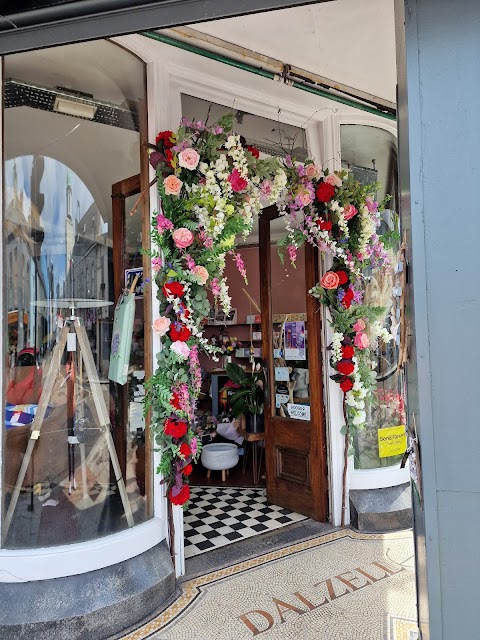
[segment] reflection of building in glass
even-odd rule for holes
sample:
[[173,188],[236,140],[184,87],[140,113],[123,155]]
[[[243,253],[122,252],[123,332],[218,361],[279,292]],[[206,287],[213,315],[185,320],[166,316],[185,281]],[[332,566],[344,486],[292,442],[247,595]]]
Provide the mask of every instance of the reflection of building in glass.
[[[108,264],[111,259],[111,251],[106,242],[104,223],[96,204],[92,204],[81,218],[75,220],[74,239],[70,258],[66,257],[69,264],[66,281],[64,287],[65,297],[101,299],[109,300],[109,294],[110,290],[108,274]],[[69,221],[67,216],[66,226],[69,231]]]
[[16,161],[13,165],[13,176],[11,188],[7,190],[7,201],[5,217],[6,256],[8,277],[7,284],[8,324],[10,353],[13,357],[26,346],[34,347],[39,350],[41,346],[38,337],[45,333],[46,321],[45,315],[38,312],[33,303],[36,299],[45,298],[46,289],[43,275],[39,267],[44,231],[41,216],[44,204],[44,196],[40,190],[40,183],[44,170],[44,159],[38,156],[32,161],[30,177],[30,198],[23,187],[19,187]]
[[73,251],[74,241],[74,225],[72,207],[72,189],[70,182],[69,172],[67,171],[66,200],[65,234],[66,252],[66,273],[68,273],[69,266]]

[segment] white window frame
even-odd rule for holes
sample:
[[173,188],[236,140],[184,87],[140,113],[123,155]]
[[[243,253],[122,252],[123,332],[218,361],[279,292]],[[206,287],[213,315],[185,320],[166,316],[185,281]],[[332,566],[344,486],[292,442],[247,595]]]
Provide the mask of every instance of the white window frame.
[[[166,501],[159,481],[154,479],[152,486],[153,494],[153,517],[147,521],[124,531],[103,537],[72,544],[30,549],[0,549],[0,583],[37,581],[86,573],[119,563],[139,555],[158,544],[167,537]],[[139,56],[147,65],[147,92],[149,139],[154,139],[156,131],[158,131],[157,106],[154,99],[162,89],[158,83],[160,77],[149,53],[149,46],[142,51],[123,43],[124,48]],[[153,187],[150,194],[153,211],[157,204],[157,191]],[[153,311],[155,315],[156,288],[153,282],[151,295]],[[159,454],[154,452],[153,473],[159,462]],[[159,345],[154,333],[153,346],[154,354],[158,351]],[[0,169],[0,187],[3,173],[3,157]],[[2,462],[1,439],[0,437],[0,472]],[[0,369],[0,384],[4,375],[4,369]],[[3,201],[0,205],[3,222]],[[3,105],[0,111],[0,120],[3,115]],[[0,135],[3,130],[0,126]]]

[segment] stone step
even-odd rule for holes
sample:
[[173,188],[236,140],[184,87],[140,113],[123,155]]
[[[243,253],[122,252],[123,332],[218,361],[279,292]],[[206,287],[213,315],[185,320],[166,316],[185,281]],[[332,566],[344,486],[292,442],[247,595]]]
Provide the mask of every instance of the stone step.
[[350,512],[351,526],[361,531],[376,532],[410,528],[413,526],[412,514],[411,491],[410,482],[397,486],[379,489],[355,490],[350,490]]

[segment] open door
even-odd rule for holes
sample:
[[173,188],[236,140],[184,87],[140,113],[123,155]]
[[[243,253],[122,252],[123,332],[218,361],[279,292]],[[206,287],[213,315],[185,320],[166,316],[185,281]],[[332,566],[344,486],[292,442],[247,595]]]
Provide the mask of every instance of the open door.
[[[143,284],[149,277],[149,259],[143,252],[143,239],[149,233],[148,218],[139,212],[133,217],[129,213],[142,189],[141,175],[137,174],[112,185],[113,264],[114,296],[117,302],[124,288],[128,288],[137,274],[139,278],[135,294],[135,314],[128,380],[124,386],[110,381],[111,414],[114,441],[123,476],[128,480],[133,472],[141,495],[148,497],[147,509],[151,510],[150,497],[151,450],[143,410],[144,382],[151,374],[150,356],[151,350],[150,333],[144,329],[150,315],[150,301],[148,296],[143,295]],[[129,453],[133,446],[135,450],[136,464],[129,463]]]
[[297,269],[291,267],[287,258],[282,266],[276,246],[277,238],[285,228],[276,207],[268,207],[260,217],[259,230],[262,335],[262,355],[266,381],[265,424],[265,442],[267,497],[270,502],[308,516],[319,521],[328,521],[327,456],[323,400],[321,341],[321,318],[318,301],[308,293],[318,280],[318,250],[307,244],[298,252]]

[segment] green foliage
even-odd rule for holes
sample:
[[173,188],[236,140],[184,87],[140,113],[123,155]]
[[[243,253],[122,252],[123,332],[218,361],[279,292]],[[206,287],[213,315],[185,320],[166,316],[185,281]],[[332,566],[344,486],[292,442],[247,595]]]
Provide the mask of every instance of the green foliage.
[[[263,412],[264,396],[264,389],[263,391],[264,380],[263,371],[257,371],[250,373],[246,373],[241,367],[234,363],[229,363],[226,367],[226,372],[232,382],[239,386],[233,393],[231,397],[232,413],[234,417],[238,417],[247,413],[254,414],[258,414]],[[231,389],[231,387],[224,387],[224,389]]]

